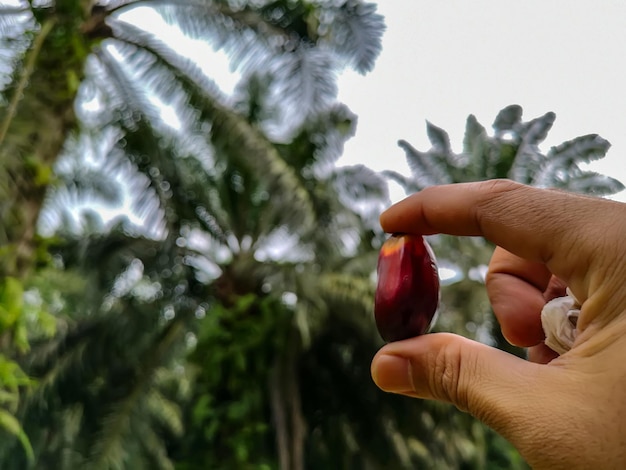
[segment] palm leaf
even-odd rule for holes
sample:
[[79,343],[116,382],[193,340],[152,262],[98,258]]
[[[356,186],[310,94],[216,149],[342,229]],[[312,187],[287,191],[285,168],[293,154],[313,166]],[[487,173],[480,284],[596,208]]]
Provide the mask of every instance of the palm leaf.
[[514,130],[513,138],[518,139],[520,143],[512,165],[509,171],[509,177],[525,184],[531,184],[535,173],[544,164],[545,156],[539,151],[538,144],[544,140],[552,126],[556,117],[554,113],[548,112],[543,116],[532,120],[526,123],[520,124]]
[[370,227],[376,227],[378,223],[379,214],[389,202],[389,196],[388,185],[381,175],[362,165],[354,165],[356,166],[343,167],[336,169],[331,176],[331,180],[338,198],[343,205],[351,208],[363,217],[365,224]]
[[[193,96],[194,103],[200,110],[202,118],[209,120],[212,124],[211,136],[213,145],[224,155],[228,155],[238,165],[250,168],[259,174],[266,174],[267,190],[270,194],[276,195],[278,200],[290,201],[289,210],[285,211],[278,206],[277,211],[282,214],[281,219],[287,224],[308,227],[312,220],[312,207],[308,193],[302,186],[296,174],[283,160],[275,148],[261,132],[253,127],[241,116],[207,93],[197,94]],[[168,53],[163,56],[164,62],[159,62],[174,71],[178,69],[181,59],[174,54]],[[179,72],[176,77],[183,82],[185,89],[190,91],[196,84]],[[183,61],[187,68],[192,67],[187,61]]]
[[[6,91],[6,87],[11,83],[13,75],[17,66],[27,49],[32,39],[31,32],[35,30],[35,24],[33,16],[26,6],[17,7],[0,5],[0,91]],[[0,94],[0,106],[5,105],[9,100]]]
[[614,178],[594,172],[588,171],[582,171],[577,175],[563,185],[563,188],[575,192],[597,196],[606,196],[615,194],[625,189],[624,184]]
[[345,57],[347,62],[359,72],[363,74],[372,70],[375,61],[382,49],[381,37],[385,29],[383,17],[376,13],[377,8],[375,4],[362,2],[345,2],[337,7],[332,6],[326,7],[328,11],[321,17],[326,20],[318,26],[318,32],[324,41],[328,41],[336,51]]
[[156,388],[152,388],[147,394],[144,405],[148,410],[153,419],[175,436],[181,436],[184,430],[183,427],[181,409],[179,405],[166,397]]
[[548,112],[540,117],[531,120],[520,125],[516,132],[526,145],[529,145],[535,147],[545,140],[554,123],[556,116],[554,112]]
[[[144,353],[143,369],[139,371],[133,385],[124,397],[112,405],[110,410],[106,417],[102,419],[99,434],[90,451],[89,468],[99,469],[104,468],[123,468],[125,461],[128,457],[128,451],[124,441],[131,431],[134,419],[141,419],[141,416],[135,417],[136,412],[142,405],[146,391],[161,363],[169,357],[169,353],[176,344],[184,330],[180,319],[169,323],[155,339],[151,347]],[[176,426],[176,419],[168,416],[166,421],[170,424]],[[148,405],[154,404],[155,395],[148,395],[149,400]],[[165,416],[161,414],[161,419]]]
[[4,409],[0,408],[0,427],[10,434],[17,438],[21,444],[29,462],[34,462],[34,452],[29,440],[17,418]]
[[442,160],[441,154],[436,151],[432,153],[427,153],[421,152],[416,149],[405,140],[401,140],[397,143],[405,152],[407,162],[412,172],[418,180],[418,184],[425,186],[431,186],[429,185],[451,183],[450,172],[446,170],[447,165]]
[[384,170],[381,174],[386,178],[396,183],[402,187],[406,193],[411,193],[420,191],[429,185],[425,180],[423,176],[420,177],[419,174],[409,177],[395,171],[391,170]]
[[451,148],[449,136],[447,132],[431,123],[432,122],[426,121],[426,129],[427,135],[430,141],[434,151],[438,152],[445,155],[451,153]]
[[485,140],[487,136],[486,129],[478,121],[474,114],[467,117],[463,143],[463,152],[470,155],[475,158],[482,153],[484,149],[482,144]]
[[514,131],[521,122],[523,111],[521,106],[517,105],[510,105],[501,110],[496,117],[492,126],[496,133],[497,136],[508,131]]
[[275,99],[284,100],[286,105],[280,128],[291,130],[299,128],[309,116],[327,108],[336,99],[337,89],[334,73],[328,73],[336,68],[333,56],[323,48],[306,46],[303,45],[275,63],[273,74],[277,80],[273,95]]

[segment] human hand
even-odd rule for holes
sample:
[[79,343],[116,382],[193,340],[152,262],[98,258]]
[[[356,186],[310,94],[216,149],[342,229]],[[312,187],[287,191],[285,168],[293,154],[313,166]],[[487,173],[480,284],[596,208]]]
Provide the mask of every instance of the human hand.
[[[379,351],[372,362],[372,377],[380,389],[413,397],[447,401],[475,416],[500,433],[516,447],[531,466],[538,469],[626,468],[626,204],[556,191],[533,188],[504,180],[432,187],[411,196],[388,209],[380,218],[384,231],[427,235],[437,233],[486,237],[498,246],[490,263],[487,288],[492,305],[505,337],[515,345],[529,347],[529,361],[453,334],[437,333],[388,344]],[[577,325],[578,335],[571,350],[559,357],[544,345],[540,311],[548,299],[562,294],[566,284],[582,305]]]

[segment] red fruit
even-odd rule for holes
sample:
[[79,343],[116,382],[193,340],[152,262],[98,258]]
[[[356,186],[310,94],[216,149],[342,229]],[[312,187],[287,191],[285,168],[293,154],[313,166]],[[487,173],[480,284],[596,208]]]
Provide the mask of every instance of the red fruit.
[[378,330],[384,340],[390,342],[421,335],[428,331],[437,310],[439,298],[439,281],[435,257],[428,243],[420,235],[393,234],[381,247],[377,268],[378,282],[375,298],[375,317]]

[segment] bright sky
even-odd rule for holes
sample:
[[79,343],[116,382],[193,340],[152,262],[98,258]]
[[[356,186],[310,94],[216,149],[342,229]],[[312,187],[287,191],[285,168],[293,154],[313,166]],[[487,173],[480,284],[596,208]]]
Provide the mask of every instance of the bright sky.
[[[460,149],[465,122],[468,114],[474,114],[485,127],[489,128],[499,110],[510,104],[523,106],[525,121],[553,110],[558,117],[542,148],[545,152],[552,146],[580,135],[596,133],[609,140],[613,145],[606,158],[592,164],[592,169],[626,182],[626,1],[610,0],[596,3],[582,0],[526,0],[522,2],[505,0],[455,0],[441,1],[411,0],[377,1],[387,25],[382,53],[373,72],[365,76],[347,72],[339,80],[340,99],[359,116],[357,134],[347,145],[340,164],[363,163],[375,170],[392,169],[408,174],[403,152],[397,145],[397,139],[406,139],[421,151],[430,148],[425,129],[426,119],[448,131],[456,151]],[[615,198],[626,202],[624,191]],[[395,190],[392,195],[395,200],[403,195]]]

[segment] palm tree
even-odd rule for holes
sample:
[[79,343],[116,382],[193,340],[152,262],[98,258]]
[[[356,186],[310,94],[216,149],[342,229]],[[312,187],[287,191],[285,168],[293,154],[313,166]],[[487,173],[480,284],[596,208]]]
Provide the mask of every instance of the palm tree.
[[522,183],[540,187],[552,187],[576,192],[601,196],[613,194],[623,189],[622,184],[613,178],[582,169],[580,165],[604,157],[610,146],[606,140],[595,134],[577,137],[551,149],[544,155],[538,146],[544,141],[556,118],[555,114],[550,112],[526,122],[522,120],[523,110],[519,105],[511,105],[501,110],[493,122],[493,136],[471,114],[467,119],[462,153],[453,153],[448,133],[427,121],[427,134],[432,145],[428,152],[419,152],[406,141],[400,139],[399,144],[404,150],[413,175],[411,179],[394,172],[387,172],[388,176],[396,180],[408,191],[418,191],[430,185],[475,181],[498,178],[508,178]]
[[[53,166],[64,147],[81,126],[88,125],[89,115],[84,106],[75,112],[76,96],[96,107],[104,106],[127,126],[132,126],[133,115],[126,114],[136,108],[153,118],[160,114],[155,102],[167,103],[174,86],[182,89],[175,96],[187,113],[181,119],[190,126],[196,116],[188,102],[194,95],[202,100],[203,119],[227,123],[223,116],[225,100],[207,77],[154,31],[148,31],[124,20],[124,14],[138,6],[155,8],[166,21],[174,22],[184,34],[210,41],[215,48],[226,49],[243,73],[253,73],[257,66],[272,72],[272,96],[297,105],[282,113],[278,121],[288,120],[297,127],[309,113],[329,106],[335,95],[334,73],[342,66],[349,65],[362,72],[370,70],[379,51],[382,21],[372,5],[361,2],[320,3],[266,2],[262,4],[241,2],[236,5],[225,1],[119,1],[93,5],[87,0],[64,0],[36,2],[17,1],[0,5],[0,36],[4,45],[10,46],[2,57],[3,108],[0,117],[0,148],[3,164],[0,174],[3,205],[3,224],[2,245],[13,249],[4,251],[2,262],[3,276],[20,276],[32,267],[36,250],[35,229]],[[153,69],[168,70],[168,75],[159,76]],[[155,80],[151,83],[137,84],[138,79]],[[196,87],[196,92],[185,91],[185,86]],[[83,81],[86,72],[91,77]],[[92,122],[92,127],[104,124]]]
[[[16,20],[0,24],[5,32],[21,28],[34,38],[9,60],[17,80],[7,80],[2,156],[17,167],[5,168],[6,190],[12,213],[20,213],[24,188],[35,194],[17,233],[7,235],[6,244],[21,242],[26,248],[15,263],[24,277],[32,267],[39,243],[34,230],[54,161],[62,183],[52,185],[41,221],[41,232],[56,235],[46,269],[27,279],[36,289],[45,277],[71,279],[83,288],[65,291],[55,338],[32,340],[30,353],[20,358],[21,365],[40,382],[17,412],[31,440],[38,468],[142,468],[172,468],[163,444],[181,435],[181,404],[192,369],[183,359],[198,327],[197,315],[217,322],[220,309],[237,312],[244,299],[253,298],[243,317],[290,294],[298,300],[277,308],[274,330],[284,330],[288,349],[272,355],[273,381],[266,391],[275,421],[278,459],[284,467],[301,463],[302,434],[286,422],[297,422],[302,412],[285,398],[295,385],[294,364],[329,304],[319,298],[322,291],[331,299],[353,299],[359,316],[369,304],[357,292],[372,290],[360,267],[339,276],[335,271],[366,248],[376,236],[346,204],[366,194],[384,198],[384,186],[372,172],[360,167],[338,171],[332,165],[353,128],[354,118],[345,107],[334,104],[334,73],[346,64],[366,73],[378,53],[383,25],[373,6],[362,2],[259,2],[177,1],[112,2],[103,7],[64,1],[1,7]],[[225,48],[244,75],[237,99],[225,96],[197,66],[158,35],[125,20],[124,14],[139,4],[151,7],[190,36],[207,38],[216,48]],[[111,221],[100,220],[98,212],[84,206],[90,204],[129,203],[138,223],[124,216]],[[22,456],[4,442],[3,468],[25,468]],[[176,110],[175,130],[160,117],[164,106]],[[291,243],[290,253],[274,256],[273,247]],[[58,118],[60,128],[47,129],[46,122]],[[27,169],[16,156],[32,155]],[[69,202],[80,208],[69,213],[63,205]],[[28,145],[45,139],[45,147]],[[46,121],[28,120],[35,114]],[[296,433],[286,439],[287,427]]]

